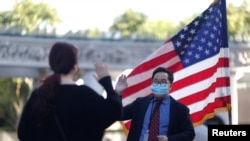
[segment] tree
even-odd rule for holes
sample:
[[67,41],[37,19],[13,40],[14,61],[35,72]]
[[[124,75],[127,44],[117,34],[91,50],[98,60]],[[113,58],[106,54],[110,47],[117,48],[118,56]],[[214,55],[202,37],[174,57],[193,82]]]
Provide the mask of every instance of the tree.
[[173,35],[176,31],[176,28],[174,24],[170,22],[162,20],[152,20],[154,21],[145,22],[145,24],[139,29],[138,29],[137,33],[138,38],[143,38],[150,39],[161,40],[165,40],[169,37]]
[[195,14],[194,14],[191,16],[179,22],[177,28],[178,31],[182,29],[182,28],[186,26],[194,20],[199,14],[197,13]]
[[25,82],[23,78],[0,78],[0,125],[0,130],[14,131],[16,130],[16,126],[19,120],[20,115],[23,107],[26,101],[30,91],[30,87]]
[[88,38],[97,38],[101,36],[101,31],[97,28],[93,28],[95,29],[90,29],[88,34]]
[[248,4],[246,0],[239,6],[240,7],[234,6],[231,2],[228,6],[227,11],[228,24],[228,28],[230,39],[235,40],[239,40],[243,41],[248,37],[249,39],[250,33],[250,12],[249,8],[250,8],[249,2]]
[[121,33],[121,37],[124,38],[130,38],[134,32],[138,30],[145,22],[147,18],[144,14],[136,12],[130,9],[129,9],[125,11],[125,13],[115,18],[113,25],[110,27],[110,31],[114,33],[119,32]]
[[35,3],[31,0],[21,0],[20,2],[16,2],[13,7],[13,10],[9,11],[5,11],[0,13],[0,25],[1,27],[6,26],[9,28],[21,28],[23,33],[29,33],[39,26],[42,25],[54,27],[56,23],[60,22],[60,20],[57,14],[56,10],[48,6],[47,4],[43,3]]

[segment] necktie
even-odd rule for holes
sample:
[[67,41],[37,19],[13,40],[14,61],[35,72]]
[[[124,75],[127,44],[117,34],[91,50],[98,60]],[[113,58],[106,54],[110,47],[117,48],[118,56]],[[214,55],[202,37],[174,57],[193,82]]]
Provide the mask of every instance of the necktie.
[[159,127],[160,113],[160,109],[159,109],[161,102],[161,100],[156,100],[155,103],[154,109],[152,115],[150,123],[149,132],[149,140],[147,141],[157,141],[157,137],[159,134]]

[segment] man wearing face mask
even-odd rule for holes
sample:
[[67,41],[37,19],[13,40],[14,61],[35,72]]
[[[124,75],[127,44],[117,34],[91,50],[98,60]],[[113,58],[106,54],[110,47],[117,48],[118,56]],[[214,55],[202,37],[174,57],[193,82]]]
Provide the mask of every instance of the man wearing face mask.
[[[182,104],[169,95],[170,90],[174,79],[173,73],[167,69],[162,67],[159,67],[153,71],[152,78],[152,82],[151,87],[152,95],[144,97],[140,97],[128,105],[123,108],[124,112],[123,118],[120,120],[131,120],[131,124],[128,136],[127,141],[191,141],[195,138],[195,133],[193,125],[190,116],[188,107]],[[122,91],[127,88],[126,75],[119,76],[118,82],[115,88],[117,92],[123,93]],[[158,112],[157,123],[155,120],[156,110],[153,108],[156,107],[157,103],[160,103]],[[156,127],[152,127],[157,124],[160,124]],[[156,135],[151,134],[153,131]]]

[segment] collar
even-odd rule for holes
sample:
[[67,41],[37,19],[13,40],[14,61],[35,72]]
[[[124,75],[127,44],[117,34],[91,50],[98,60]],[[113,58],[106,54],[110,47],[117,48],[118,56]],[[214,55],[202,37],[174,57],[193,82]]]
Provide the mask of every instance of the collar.
[[[170,99],[170,95],[165,96],[162,100],[162,103],[165,104],[167,103],[168,99]],[[150,102],[151,103],[155,102],[153,101],[157,99],[153,96]]]

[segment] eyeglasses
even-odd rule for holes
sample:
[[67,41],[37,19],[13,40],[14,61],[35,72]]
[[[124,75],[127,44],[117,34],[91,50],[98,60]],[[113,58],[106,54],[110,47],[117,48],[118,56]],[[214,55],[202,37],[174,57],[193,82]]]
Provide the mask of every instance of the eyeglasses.
[[154,79],[153,84],[170,84],[167,80],[163,79],[161,81],[155,80]]

